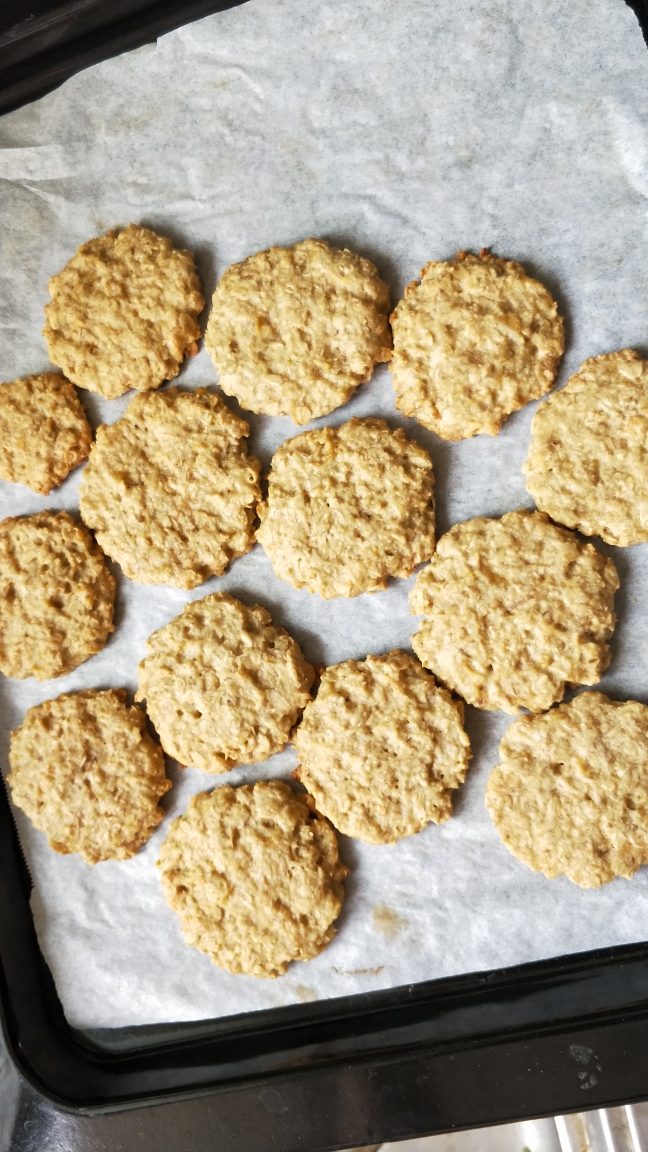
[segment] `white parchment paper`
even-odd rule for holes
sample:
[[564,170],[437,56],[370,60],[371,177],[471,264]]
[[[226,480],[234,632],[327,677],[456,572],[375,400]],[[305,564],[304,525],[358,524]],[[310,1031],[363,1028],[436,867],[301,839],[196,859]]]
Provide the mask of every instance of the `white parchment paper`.
[[[315,235],[373,258],[392,289],[394,304],[425,262],[489,245],[496,254],[519,260],[553,291],[566,318],[567,350],[558,385],[588,356],[626,346],[641,348],[646,342],[648,57],[634,13],[620,0],[255,0],[183,28],[151,45],[88,70],[51,95],[2,119],[1,379],[42,371],[48,363],[41,332],[48,282],[83,241],[111,227],[143,222],[196,252],[206,297],[227,265],[265,247]],[[184,811],[191,793],[221,784],[289,774],[296,761],[290,749],[265,764],[216,778],[170,765],[174,786],[167,799],[168,818],[135,860],[87,866],[77,856],[57,857],[19,811],[16,818],[35,884],[32,902],[39,937],[70,1021],[78,1026],[109,1026],[210,1017],[396,985],[648,937],[648,870],[592,893],[533,874],[506,852],[483,807],[484,784],[510,717],[466,710],[475,756],[451,820],[388,848],[342,839],[341,853],[352,870],[337,938],[321,956],[272,982],[228,975],[183,942],[177,920],[164,903],[154,864],[170,818]],[[118,575],[117,629],[104,651],[64,678],[44,684],[1,680],[3,771],[7,768],[8,734],[32,704],[79,687],[134,686],[147,635],[177,614],[185,602],[220,588],[262,605],[298,638],[309,661],[327,664],[408,645],[417,622],[408,613],[409,582],[395,581],[386,592],[327,602],[278,581],[259,546],[194,593],[133,584]],[[317,424],[342,422],[356,414],[381,414],[430,450],[436,469],[439,532],[468,517],[533,506],[521,476],[535,404],[509,419],[500,435],[447,445],[395,411],[389,372],[382,366],[351,402]],[[604,691],[648,702],[648,550],[644,545],[613,553],[622,579],[612,665],[602,684]],[[78,506],[79,470],[47,498],[0,482],[2,516]],[[289,419],[251,417],[251,449],[267,463],[277,445],[298,431]],[[204,350],[181,373],[180,386],[216,385],[216,374]],[[109,402],[81,393],[94,424],[117,420],[130,398]]]

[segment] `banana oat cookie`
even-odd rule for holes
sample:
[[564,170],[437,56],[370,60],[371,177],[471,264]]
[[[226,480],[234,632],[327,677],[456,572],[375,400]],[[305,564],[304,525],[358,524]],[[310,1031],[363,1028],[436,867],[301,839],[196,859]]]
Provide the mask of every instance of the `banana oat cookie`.
[[103,648],[113,628],[115,581],[107,566],[102,552],[88,531],[65,512],[44,511],[30,516],[4,519],[0,524],[0,671],[10,677],[21,679],[33,676],[40,681],[66,674]]
[[309,689],[314,679],[314,670],[304,659],[299,646],[285,630],[272,624],[270,614],[258,605],[250,608],[225,593],[217,593],[185,605],[182,613],[148,638],[146,656],[139,666],[139,688],[136,700],[147,700],[147,710],[157,730],[164,750],[181,763],[215,773],[227,771],[238,765],[263,761],[285,746],[305,704],[311,699]]
[[391,843],[422,830],[429,822],[440,823],[452,815],[452,792],[464,780],[470,757],[470,743],[463,727],[463,703],[454,700],[414,658],[397,649],[384,656],[367,656],[364,661],[350,660],[324,670],[316,699],[308,705],[293,740],[301,762],[296,774],[314,798],[318,810],[342,833],[371,843]]
[[522,470],[527,474],[526,486],[540,508],[556,520],[587,535],[599,535],[609,544],[625,546],[648,540],[648,363],[631,349],[589,358],[564,387],[538,408],[532,423],[532,439],[528,458]]
[[254,541],[253,523],[259,488],[260,461],[247,455],[248,424],[230,412],[221,399],[203,389],[182,393],[174,389],[134,397],[123,417],[112,425],[100,427],[80,487],[80,512],[85,523],[94,530],[103,550],[120,565],[130,579],[145,583],[162,583],[186,589],[196,588],[212,575],[221,575],[231,560],[249,551]]
[[227,785],[193,796],[186,814],[173,822],[161,850],[158,865],[167,904],[177,913],[186,943],[207,954],[215,964],[233,973],[272,978],[283,974],[292,960],[310,960],[320,953],[336,934],[333,923],[338,916],[344,899],[343,881],[349,870],[339,861],[336,835],[326,820],[315,814],[311,797],[294,794],[288,785],[277,780],[233,788]]
[[166,778],[162,750],[151,740],[142,710],[127,706],[125,690],[100,691],[92,689],[66,694],[29,709],[20,728],[12,732],[9,757],[12,771],[8,778],[14,804],[29,816],[36,828],[46,833],[50,847],[61,854],[78,853],[89,865],[108,859],[126,860],[135,855],[165,815],[157,802],[172,786]]
[[595,684],[612,658],[607,642],[616,622],[612,599],[620,583],[614,564],[591,545],[581,543],[571,531],[553,525],[545,514],[518,510],[495,520],[480,517],[457,525],[441,538],[432,561],[419,575],[410,596],[411,613],[424,615],[423,623],[411,641],[415,652],[443,683],[477,707],[516,714],[521,706],[538,713],[563,698],[566,683]]
[[72,469],[88,457],[92,440],[92,432],[74,386],[60,374],[44,373],[0,385],[0,479],[24,484],[40,494],[47,495],[53,487],[60,485]]
[[174,249],[169,240],[145,228],[132,224],[120,232],[111,231],[80,246],[73,258],[49,281],[50,303],[45,307],[46,321],[44,332],[50,359],[76,384],[113,400],[132,388],[142,391],[158,388],[163,381],[176,377],[184,358],[197,350],[195,343],[202,335],[196,318],[205,306],[193,258],[188,251]]
[[273,247],[227,268],[215,291],[205,339],[206,346],[219,373],[222,390],[236,397],[245,409],[271,415],[290,415],[298,425],[329,413],[349,399],[360,384],[369,380],[375,363],[391,359],[391,336],[388,323],[389,291],[371,262],[348,250],[337,250],[321,240],[308,239],[288,249]]
[[427,451],[407,439],[401,430],[391,431],[383,419],[354,419],[338,428],[328,427],[303,433],[283,444],[274,455],[268,483],[268,500],[257,508],[262,523],[256,534],[268,555],[277,576],[296,587],[319,593],[323,598],[348,597],[385,588],[390,576],[406,577],[434,552],[433,466]]
[[455,260],[429,262],[421,272],[421,281],[410,284],[391,317],[394,345],[392,368],[397,407],[446,440],[458,440],[482,433],[496,435],[507,416],[551,389],[564,348],[563,321],[549,292],[516,262],[497,258],[483,250],[478,257],[460,252]]
[[648,708],[637,702],[620,703],[597,692],[587,692],[541,716],[522,716],[509,727],[500,745],[500,763],[493,769],[487,785],[486,806],[508,850],[535,871],[543,872],[550,879],[563,874],[583,888],[596,888],[620,875],[630,880],[637,869],[648,862]]

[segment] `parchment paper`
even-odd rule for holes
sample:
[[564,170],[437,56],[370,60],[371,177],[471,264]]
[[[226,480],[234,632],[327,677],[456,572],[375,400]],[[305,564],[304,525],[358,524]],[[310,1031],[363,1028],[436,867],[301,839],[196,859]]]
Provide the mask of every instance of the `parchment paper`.
[[[87,70],[51,95],[2,119],[2,380],[48,367],[41,331],[48,282],[83,241],[111,227],[143,222],[196,252],[206,297],[227,265],[273,243],[288,245],[312,234],[373,258],[392,289],[394,304],[425,262],[483,246],[520,261],[552,290],[566,319],[568,346],[558,385],[588,356],[626,346],[641,348],[646,339],[648,57],[634,13],[619,0],[313,0],[256,0],[188,26],[142,49]],[[191,793],[225,783],[288,775],[296,761],[290,749],[265,764],[217,777],[169,766],[175,785],[168,798],[168,818],[135,860],[87,866],[77,856],[57,857],[19,811],[15,814],[35,884],[32,902],[38,933],[70,1022],[79,1026],[108,1026],[209,1017],[374,989],[648,937],[648,870],[590,892],[534,874],[506,852],[483,806],[484,785],[510,717],[467,709],[467,724],[476,755],[450,821],[386,848],[342,839],[342,854],[352,870],[337,938],[321,956],[274,981],[230,976],[183,942],[177,919],[164,903],[154,865],[169,819],[184,811]],[[298,638],[309,661],[327,663],[408,646],[417,622],[408,613],[409,582],[395,581],[387,592],[328,602],[279,582],[259,547],[193,593],[118,581],[117,630],[104,651],[64,678],[43,684],[2,679],[2,761],[5,772],[9,729],[19,725],[28,706],[81,686],[134,686],[147,635],[177,614],[185,602],[220,588],[262,605]],[[430,450],[436,469],[439,531],[473,516],[532,506],[521,476],[535,404],[512,417],[499,435],[447,445],[395,412],[389,372],[382,366],[351,402],[317,424],[339,424],[355,414],[382,414]],[[616,561],[622,578],[613,663],[601,686],[616,697],[648,701],[647,546],[621,551],[602,547]],[[11,484],[0,484],[2,516],[78,506],[79,469],[46,499]],[[298,431],[289,419],[251,418],[251,449],[268,462],[275,447]],[[216,375],[204,350],[181,373],[180,386],[215,385]],[[94,423],[118,419],[131,396],[109,403],[81,393]]]

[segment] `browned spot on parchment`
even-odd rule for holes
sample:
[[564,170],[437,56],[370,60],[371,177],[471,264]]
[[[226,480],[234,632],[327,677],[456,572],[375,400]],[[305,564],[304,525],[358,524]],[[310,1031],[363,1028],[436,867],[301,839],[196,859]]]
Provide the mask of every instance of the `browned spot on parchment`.
[[300,983],[295,990],[300,1001],[305,1003],[315,1001],[319,999],[313,989]]
[[395,939],[408,924],[407,920],[399,916],[396,911],[383,904],[379,904],[374,907],[372,913],[374,925],[376,929],[389,939]]
[[332,969],[336,974],[347,975],[355,975],[368,974],[377,975],[383,970],[384,966],[380,966],[375,968],[364,968],[351,970],[347,970],[335,967]]

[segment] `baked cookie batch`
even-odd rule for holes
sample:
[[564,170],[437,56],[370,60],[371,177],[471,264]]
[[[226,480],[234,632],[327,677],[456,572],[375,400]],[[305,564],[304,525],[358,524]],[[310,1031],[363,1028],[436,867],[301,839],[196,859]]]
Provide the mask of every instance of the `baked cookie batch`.
[[[420,570],[410,596],[411,612],[423,618],[411,641],[417,658],[398,650],[315,670],[266,610],[219,592],[188,603],[177,617],[149,637],[137,688],[161,743],[151,738],[143,708],[128,705],[124,690],[71,692],[31,708],[10,741],[11,795],[58,852],[77,852],[88,863],[133,857],[164,816],[159,802],[169,788],[162,753],[210,774],[261,761],[294,742],[304,794],[277,780],[199,793],[170,828],[158,861],[164,894],[187,940],[231,972],[273,977],[319,953],[334,936],[346,874],[335,831],[375,844],[392,844],[452,815],[452,794],[465,779],[471,754],[462,703],[521,716],[507,729],[486,791],[486,806],[507,848],[534,870],[593,888],[648,863],[648,707],[587,691],[562,704],[566,688],[597,684],[609,662],[618,576],[614,562],[571,530],[621,546],[648,540],[648,365],[628,349],[592,358],[536,411],[525,474],[539,511],[513,510],[497,520],[480,517],[455,526],[435,543],[433,463],[425,450],[381,419],[363,418],[300,433],[276,450],[263,499],[259,461],[247,453],[248,424],[211,391],[158,390],[196,350],[204,301],[192,256],[146,228],[132,225],[84,244],[51,283],[44,333],[51,361],[63,370],[0,385],[0,477],[45,495],[84,459],[79,523],[66,513],[46,511],[0,522],[0,670],[9,677],[48,680],[68,673],[103,647],[113,628],[114,581],[106,555],[133,581],[194,590],[260,541],[278,577],[323,598],[354,597]],[[551,391],[564,347],[563,323],[550,293],[518,264],[483,252],[429,263],[390,315],[389,291],[368,259],[312,239],[255,254],[226,270],[214,293],[205,339],[223,391],[250,411],[306,423],[343,405],[381,362],[391,361],[396,407],[447,441],[498,432],[507,415]],[[110,399],[137,390],[122,418],[92,434],[74,384]]]

